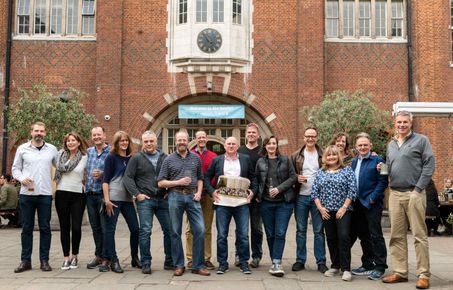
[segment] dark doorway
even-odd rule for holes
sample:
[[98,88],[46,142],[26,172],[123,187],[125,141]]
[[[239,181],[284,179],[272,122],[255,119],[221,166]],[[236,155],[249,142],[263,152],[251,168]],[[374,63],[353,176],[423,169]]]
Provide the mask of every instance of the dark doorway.
[[224,154],[225,152],[225,150],[223,144],[219,143],[215,141],[208,141],[206,147],[210,150],[217,154],[218,155]]

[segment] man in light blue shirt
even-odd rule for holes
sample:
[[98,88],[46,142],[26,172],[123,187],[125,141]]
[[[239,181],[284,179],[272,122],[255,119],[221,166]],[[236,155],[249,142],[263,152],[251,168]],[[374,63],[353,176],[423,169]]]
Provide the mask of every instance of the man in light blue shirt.
[[33,233],[35,216],[35,212],[38,211],[38,219],[40,234],[40,259],[41,263],[40,268],[43,271],[51,271],[52,269],[48,262],[51,239],[51,230],[50,225],[52,201],[52,165],[55,166],[57,158],[57,150],[55,146],[44,142],[44,138],[46,135],[45,124],[41,122],[35,122],[31,128],[31,134],[32,140],[19,146],[16,153],[12,168],[12,173],[15,179],[21,183],[20,200],[19,198],[22,220],[22,228],[21,241],[22,245],[21,264],[14,270],[15,274],[32,269],[31,260],[33,241]]

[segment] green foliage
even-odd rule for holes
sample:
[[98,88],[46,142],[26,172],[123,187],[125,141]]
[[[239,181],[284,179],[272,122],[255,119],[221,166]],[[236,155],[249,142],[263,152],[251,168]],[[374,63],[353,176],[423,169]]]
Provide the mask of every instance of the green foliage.
[[384,111],[380,111],[371,101],[372,96],[359,90],[350,96],[346,92],[340,91],[336,91],[327,94],[320,106],[304,107],[302,113],[305,127],[314,126],[318,128],[319,134],[318,142],[323,148],[326,147],[334,134],[340,132],[345,132],[349,134],[351,146],[353,146],[355,135],[361,132],[366,132],[371,136],[373,145],[373,151],[385,157],[386,145],[389,140],[388,133],[392,126],[392,121],[390,112]]
[[47,90],[46,86],[42,85],[35,85],[29,90],[20,90],[20,99],[12,108],[9,114],[9,119],[8,132],[14,136],[17,142],[21,143],[30,138],[31,126],[34,122],[41,121],[45,123],[47,133],[45,140],[59,148],[63,146],[62,142],[66,134],[72,131],[76,131],[83,135],[85,138],[89,138],[92,125],[97,121],[94,115],[85,112],[81,99],[86,95],[84,92],[71,88],[63,94],[59,96],[55,96]]

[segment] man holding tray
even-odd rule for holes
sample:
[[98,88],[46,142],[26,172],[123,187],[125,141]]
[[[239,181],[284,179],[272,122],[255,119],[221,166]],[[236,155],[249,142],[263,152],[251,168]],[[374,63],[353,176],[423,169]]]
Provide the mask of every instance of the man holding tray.
[[[254,169],[248,156],[237,152],[239,147],[237,139],[233,137],[226,138],[224,147],[226,152],[222,155],[218,156],[212,160],[211,166],[209,168],[204,177],[204,186],[215,202],[216,206],[216,224],[218,233],[217,238],[217,259],[219,263],[217,274],[223,274],[229,270],[228,260],[228,245],[227,241],[229,229],[229,225],[232,217],[234,218],[236,226],[236,242],[240,265],[240,270],[245,274],[251,274],[248,264],[250,256],[248,231],[249,225],[249,204],[257,189],[257,183]],[[218,184],[218,180],[220,176],[224,176],[223,179],[236,179],[240,177],[250,180],[250,187],[246,191],[246,204],[235,206],[229,203],[229,206],[223,205],[221,200],[228,197],[220,193],[219,189],[215,189],[211,184],[211,180],[216,175],[216,184]],[[227,188],[222,188],[223,193],[229,192],[237,197],[236,193],[243,191],[236,188]]]

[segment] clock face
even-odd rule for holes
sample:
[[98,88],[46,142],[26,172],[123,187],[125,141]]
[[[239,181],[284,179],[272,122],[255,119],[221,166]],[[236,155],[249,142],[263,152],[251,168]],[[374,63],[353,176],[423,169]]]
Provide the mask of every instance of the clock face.
[[208,53],[213,53],[217,51],[221,47],[222,43],[222,38],[220,33],[216,30],[211,28],[208,28],[203,30],[198,34],[197,41],[198,46],[203,52]]

